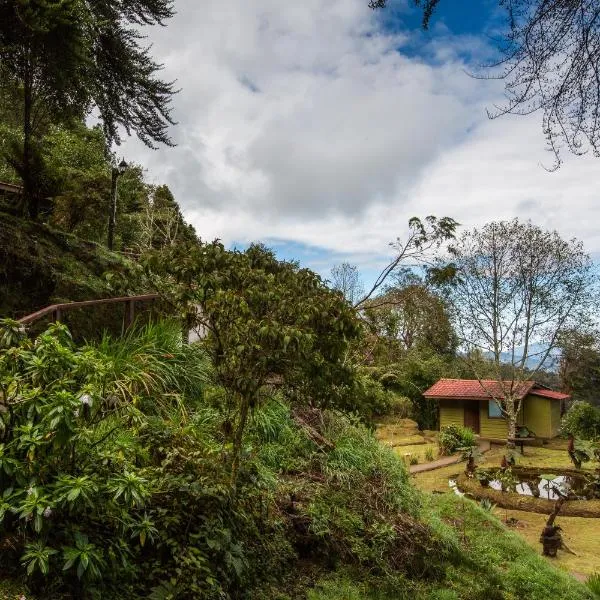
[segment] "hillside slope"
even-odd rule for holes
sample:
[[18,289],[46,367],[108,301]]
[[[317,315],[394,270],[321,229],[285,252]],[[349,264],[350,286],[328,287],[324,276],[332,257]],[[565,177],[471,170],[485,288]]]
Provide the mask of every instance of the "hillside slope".
[[18,317],[55,302],[91,299],[145,291],[142,275],[136,264],[119,254],[112,252],[93,242],[89,242],[42,224],[18,218],[5,213],[0,213],[0,317]]

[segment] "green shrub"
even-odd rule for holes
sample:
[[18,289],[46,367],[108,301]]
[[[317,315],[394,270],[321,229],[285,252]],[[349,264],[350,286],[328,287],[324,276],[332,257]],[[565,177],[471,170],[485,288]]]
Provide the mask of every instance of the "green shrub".
[[414,455],[411,455],[409,459],[409,464],[412,465],[417,465],[419,462],[418,456]]
[[435,455],[433,449],[430,447],[426,449],[425,454],[425,458],[427,462],[431,462],[435,460]]
[[387,414],[401,418],[411,418],[413,413],[413,406],[412,402],[409,398],[392,393],[390,394],[389,406],[387,410]]
[[448,455],[454,453],[459,449],[472,447],[476,445],[476,440],[475,435],[471,429],[452,424],[441,428],[438,438],[438,443],[441,455]]
[[586,402],[580,401],[575,401],[563,417],[561,423],[561,433],[566,436],[571,435],[586,440],[592,440],[600,437],[600,408],[594,406]]

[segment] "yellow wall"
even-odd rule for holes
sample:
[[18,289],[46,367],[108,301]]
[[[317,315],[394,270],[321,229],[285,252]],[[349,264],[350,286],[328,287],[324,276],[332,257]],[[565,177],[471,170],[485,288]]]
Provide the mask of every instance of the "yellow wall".
[[[546,398],[530,395],[524,399],[517,421],[518,425],[525,425],[533,431],[537,437],[550,438],[557,435],[560,422],[560,402]],[[506,439],[508,432],[507,421],[503,418],[488,418],[488,401],[480,401],[479,405],[480,409],[480,434],[482,438],[499,439]],[[448,400],[439,400],[440,428],[452,424],[464,426],[464,411],[463,406],[465,402],[478,402],[476,401]]]
[[448,401],[440,400],[439,405],[440,428],[452,424],[463,426],[464,422],[464,413],[462,401]]
[[506,439],[508,432],[507,421],[503,418],[490,418],[488,415],[488,401],[484,401],[480,403],[480,434],[482,438],[501,439]]
[[558,401],[533,395],[530,395],[525,398],[524,403],[525,425],[529,428],[539,437],[550,438],[557,435],[560,422],[560,402]]
[[556,400],[549,400],[551,403],[551,413],[552,433],[552,437],[556,437],[559,433],[561,417],[561,402]]

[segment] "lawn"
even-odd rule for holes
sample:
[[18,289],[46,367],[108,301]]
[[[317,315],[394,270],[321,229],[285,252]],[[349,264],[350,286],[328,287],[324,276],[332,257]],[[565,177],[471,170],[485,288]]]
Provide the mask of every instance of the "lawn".
[[[410,457],[413,457],[417,459],[419,463],[429,462],[438,458],[438,447],[436,443],[423,443],[425,444],[414,445],[414,444],[394,446],[392,450],[409,464]],[[431,452],[433,459],[431,459],[426,456],[428,452]]]
[[[575,552],[576,556],[560,551],[557,559],[549,559],[552,564],[581,578],[595,572],[600,572],[600,518],[594,519],[575,517],[559,517],[556,522],[562,527],[564,539],[569,548]],[[495,508],[494,513],[502,520],[512,517],[518,520],[517,526],[511,529],[523,537],[534,550],[541,553],[539,537],[548,515]],[[523,466],[550,467],[572,467],[565,449],[559,450],[556,445],[552,448],[540,447],[525,447],[525,456],[518,458],[518,464]],[[457,476],[464,469],[464,462],[431,471],[412,475],[413,481],[418,488],[426,492],[449,492],[448,480]],[[494,446],[485,456],[482,466],[498,466],[504,453],[504,447]]]
[[[525,446],[524,455],[520,455],[520,450],[517,450],[517,465],[542,468],[574,468],[566,450],[566,442],[561,440],[554,442],[548,446]],[[480,464],[485,467],[495,467],[500,466],[502,458],[506,453],[505,447],[501,445],[493,445],[490,451],[483,455],[483,460]],[[592,469],[600,467],[600,464],[596,462],[590,462],[583,465],[584,469]]]

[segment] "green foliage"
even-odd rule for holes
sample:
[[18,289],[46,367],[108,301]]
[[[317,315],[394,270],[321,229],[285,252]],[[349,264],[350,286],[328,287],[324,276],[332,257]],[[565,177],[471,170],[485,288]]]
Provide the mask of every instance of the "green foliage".
[[567,412],[563,417],[561,423],[561,433],[568,436],[569,435],[586,440],[592,440],[600,437],[600,408],[594,406],[582,401],[574,401]]
[[441,428],[438,438],[438,443],[440,450],[440,454],[445,455],[449,455],[462,448],[470,448],[476,445],[476,439],[472,429],[451,424]]
[[133,130],[144,143],[151,146],[157,143],[171,144],[167,130],[172,123],[169,104],[175,89],[172,83],[162,81],[156,76],[161,68],[151,57],[148,49],[141,46],[137,26],[161,24],[173,14],[172,3],[167,0],[149,0],[121,6],[110,2],[85,3],[78,0],[63,2],[4,2],[0,7],[0,85],[7,92],[0,98],[21,109],[20,119],[21,139],[15,137],[9,161],[24,183],[24,197],[33,218],[38,216],[41,198],[50,195],[46,189],[49,179],[41,147],[43,137],[51,124],[67,124],[86,115],[93,106],[99,111],[107,141],[119,141],[119,126],[124,127],[128,134]]
[[487,498],[484,498],[480,500],[479,504],[482,509],[483,510],[487,512],[492,513],[495,506],[495,505],[491,500]]
[[267,383],[278,379],[287,396],[294,401],[306,401],[309,397],[314,405],[329,406],[341,405],[348,397],[347,390],[352,389],[354,370],[344,361],[349,341],[359,335],[359,327],[355,314],[340,294],[329,289],[318,275],[293,263],[278,261],[272,252],[261,246],[252,246],[244,252],[226,250],[220,242],[173,248],[149,258],[148,265],[156,272],[165,274],[165,290],[190,324],[201,325],[207,333],[204,343],[213,363],[216,377],[227,393],[225,400],[235,420],[233,431],[232,484],[236,482],[243,437],[249,413],[259,404],[261,393]]
[[435,460],[435,455],[433,449],[429,447],[428,449],[427,447],[425,454],[425,458],[427,462],[431,462]]
[[[48,226],[16,218],[2,212],[0,232],[0,315],[9,316],[26,314],[54,302],[84,300],[95,298],[143,293],[149,289],[145,276],[136,264],[116,253],[112,253],[95,244],[86,242]],[[103,329],[108,321],[115,322],[115,308],[110,306],[110,311],[87,309],[83,312],[65,314],[65,319],[73,319],[68,322],[77,324],[76,333],[90,337]],[[120,332],[121,314],[118,315]]]
[[[0,535],[11,544],[0,549],[3,569],[22,576],[40,597],[128,599],[141,598],[270,599],[305,596],[310,587],[311,598],[371,598],[375,600],[449,598],[448,589],[465,598],[490,597],[511,599],[521,585],[537,600],[542,580],[557,597],[586,598],[581,586],[552,570],[521,543],[507,536],[498,525],[469,506],[440,498],[434,505],[411,486],[406,468],[393,451],[381,445],[357,417],[294,403],[286,394],[265,391],[248,421],[235,494],[230,485],[230,410],[225,389],[212,383],[213,373],[201,345],[183,346],[175,323],[143,327],[116,342],[106,338],[96,345],[76,347],[65,327],[56,324],[31,342],[9,321],[10,340],[0,352],[0,399],[10,410],[0,412]],[[515,561],[525,561],[533,581],[524,578]],[[465,520],[462,534],[449,524]],[[500,576],[500,563],[508,574],[505,581]]]

